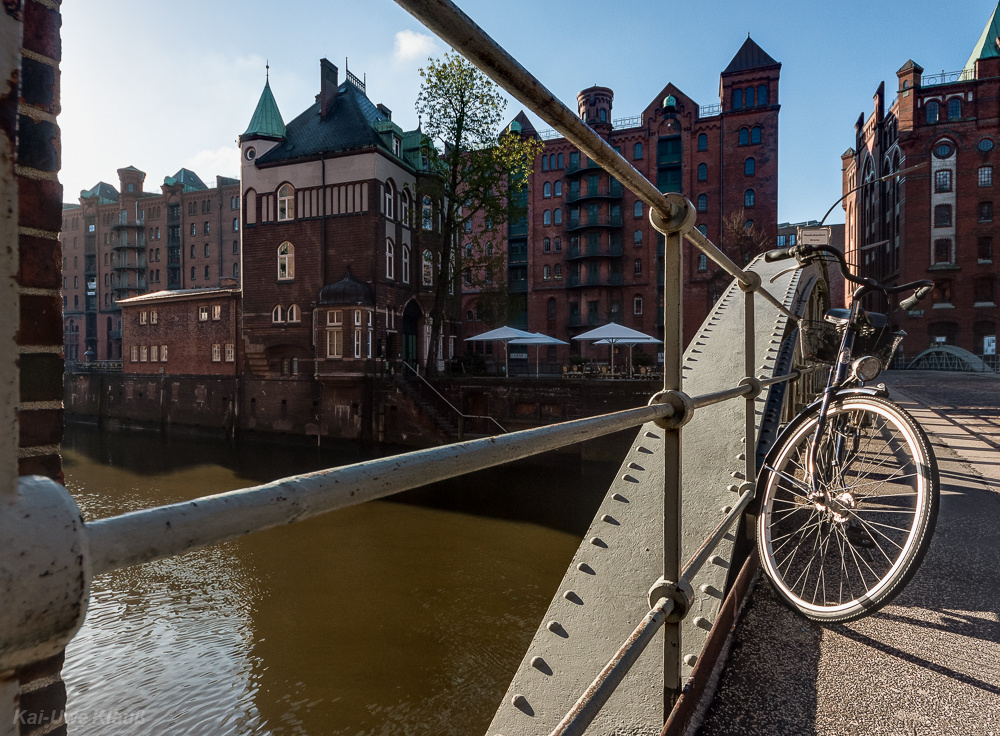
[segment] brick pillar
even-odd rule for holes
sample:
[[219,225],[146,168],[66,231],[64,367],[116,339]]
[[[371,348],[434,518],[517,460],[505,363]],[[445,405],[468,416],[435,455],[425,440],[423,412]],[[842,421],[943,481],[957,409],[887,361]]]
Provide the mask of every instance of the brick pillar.
[[[59,447],[62,437],[62,316],[59,231],[61,226],[62,188],[58,180],[60,144],[56,115],[59,111],[59,62],[61,57],[60,0],[4,0],[0,7],[0,274],[0,372],[7,379],[0,388],[0,467],[0,498],[15,491],[14,475],[38,474],[63,480]],[[67,733],[64,718],[66,693],[61,674],[63,654],[14,672],[0,673],[1,715],[0,734],[20,736]],[[16,690],[20,709],[17,719],[8,720],[10,705],[8,696]]]

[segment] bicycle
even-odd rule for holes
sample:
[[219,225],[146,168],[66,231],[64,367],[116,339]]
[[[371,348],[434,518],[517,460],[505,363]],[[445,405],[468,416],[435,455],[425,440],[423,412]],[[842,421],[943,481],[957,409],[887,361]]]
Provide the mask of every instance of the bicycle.
[[832,365],[827,385],[820,397],[794,417],[779,434],[758,472],[757,487],[761,495],[757,526],[757,545],[764,570],[783,600],[808,618],[825,622],[847,622],[873,613],[892,600],[913,577],[929,545],[939,509],[939,480],[936,460],[924,432],[909,414],[889,399],[885,384],[869,385],[886,369],[904,333],[891,333],[886,315],[864,311],[860,299],[875,290],[891,295],[913,288],[917,291],[898,305],[908,311],[930,292],[933,282],[919,281],[892,287],[852,275],[841,252],[827,246],[800,245],[768,251],[764,260],[774,261],[795,257],[801,266],[828,253],[838,262],[846,280],[857,284],[850,309],[830,309],[819,323],[800,322],[799,343],[807,359]]

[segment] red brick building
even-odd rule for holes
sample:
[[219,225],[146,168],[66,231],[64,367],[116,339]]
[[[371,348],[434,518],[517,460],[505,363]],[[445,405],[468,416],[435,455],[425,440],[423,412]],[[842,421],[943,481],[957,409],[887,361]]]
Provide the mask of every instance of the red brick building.
[[79,204],[64,204],[62,228],[63,266],[64,348],[67,361],[122,359],[121,313],[117,301],[144,293],[166,289],[213,288],[239,284],[239,181],[218,176],[215,188],[208,188],[195,173],[184,168],[164,180],[160,193],[143,192],[145,173],[131,166],[119,170],[119,188],[103,182],[80,193]]
[[[662,239],[649,223],[647,207],[563,138],[543,135],[546,147],[535,163],[529,187],[527,223],[512,223],[508,233],[508,288],[524,300],[525,310],[518,326],[569,341],[571,346],[547,349],[549,362],[560,363],[580,350],[570,337],[612,320],[656,336],[662,335]],[[720,102],[702,107],[671,83],[664,87],[638,116],[618,120],[612,117],[613,91],[605,87],[591,87],[576,98],[581,117],[663,192],[681,192],[698,207],[697,227],[734,256],[743,232],[751,229],[763,244],[775,242],[777,221],[779,81],[781,66],[748,37],[720,78]],[[689,340],[731,279],[688,245],[685,254],[685,337]],[[475,289],[469,289],[463,304],[466,336],[497,327],[477,320]],[[522,113],[514,121],[524,135],[537,134]]]
[[[426,360],[430,326],[424,311],[432,296],[434,272],[423,267],[429,240],[438,230],[437,207],[419,193],[423,136],[419,131],[405,132],[391,120],[391,110],[367,99],[364,82],[348,71],[339,83],[337,67],[324,59],[320,64],[320,90],[315,103],[285,126],[267,82],[247,130],[241,135],[243,220],[243,331],[246,375],[252,378],[353,379],[404,359],[414,365]],[[455,336],[443,331],[444,358],[454,353]]]
[[[1000,142],[1000,19],[995,9],[963,70],[929,76],[911,59],[898,70],[898,95],[886,104],[884,85],[877,87],[873,114],[859,117],[855,130],[855,145],[843,154],[843,181],[847,256],[864,275],[904,282],[928,278],[937,284],[932,296],[908,314],[893,313],[893,323],[908,333],[900,350],[910,359],[932,344],[947,342],[996,362],[996,284],[1000,271],[994,260],[994,240],[996,236],[994,170]],[[922,167],[904,176],[880,182],[881,177],[916,166]],[[884,303],[873,302],[873,307],[884,308]]]
[[148,374],[237,376],[240,323],[240,293],[238,289],[195,289],[156,292],[119,301],[122,327],[123,373]]

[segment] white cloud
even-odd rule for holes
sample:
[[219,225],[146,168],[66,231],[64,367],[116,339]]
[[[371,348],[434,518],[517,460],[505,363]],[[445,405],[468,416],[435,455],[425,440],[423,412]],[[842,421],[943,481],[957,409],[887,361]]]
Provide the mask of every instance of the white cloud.
[[435,51],[438,47],[436,39],[432,35],[418,33],[410,30],[405,30],[395,33],[394,60],[398,62],[406,62],[426,57]]
[[211,150],[201,150],[185,159],[181,165],[197,173],[207,186],[215,187],[215,176],[219,175],[234,178],[239,178],[240,172],[240,166],[239,149],[234,146],[226,146]]

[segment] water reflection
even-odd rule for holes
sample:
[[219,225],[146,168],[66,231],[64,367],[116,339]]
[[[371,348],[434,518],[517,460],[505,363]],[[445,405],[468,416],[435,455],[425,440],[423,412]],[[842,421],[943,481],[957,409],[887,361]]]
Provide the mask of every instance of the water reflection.
[[[68,650],[66,672],[73,736],[110,732],[98,719],[121,724],[115,732],[133,734],[468,734],[483,733],[616,467],[581,463],[564,455],[407,494],[408,503],[374,502],[160,562],[98,577],[86,623]],[[362,459],[350,445],[318,455],[312,449],[186,440],[139,434],[101,435],[87,428],[69,427],[64,448],[67,483],[88,519],[250,485],[290,474]]]

